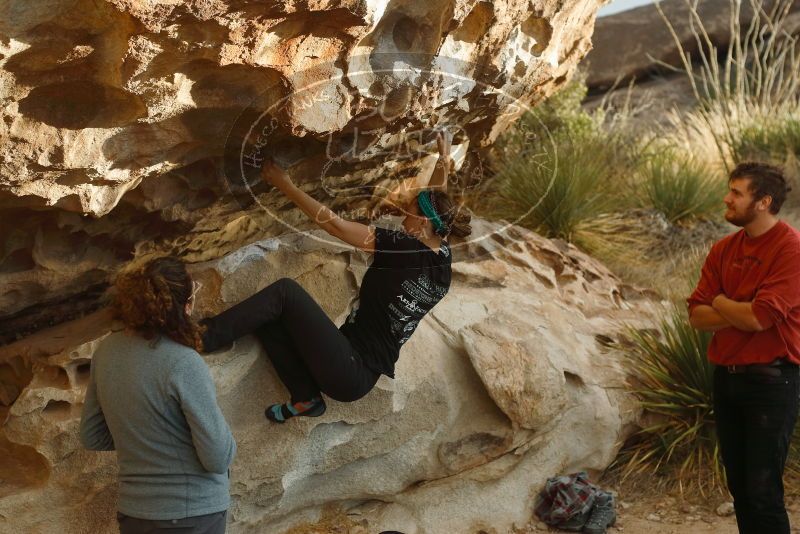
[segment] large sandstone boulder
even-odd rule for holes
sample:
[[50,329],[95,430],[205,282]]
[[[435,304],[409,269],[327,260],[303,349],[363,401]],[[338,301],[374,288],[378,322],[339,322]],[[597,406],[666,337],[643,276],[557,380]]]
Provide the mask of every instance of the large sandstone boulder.
[[456,154],[463,188],[481,179],[479,154],[529,106],[543,100],[565,82],[588,50],[599,0],[412,1],[320,0],[313,1],[5,0],[0,3],[0,343],[96,308],[110,272],[153,246],[201,261],[215,258],[258,239],[287,231],[282,224],[297,222],[296,214],[278,219],[267,214],[283,209],[285,201],[252,183],[255,168],[266,156],[278,159],[307,190],[362,220],[376,203],[403,179],[427,180],[432,168],[431,130],[448,125],[456,131]]
[[[453,282],[449,295],[427,316],[402,352],[395,381],[383,376],[368,397],[350,404],[332,402],[324,416],[271,427],[262,414],[264,406],[286,396],[257,340],[247,336],[226,351],[205,356],[218,388],[218,398],[240,447],[232,471],[229,533],[281,533],[303,522],[312,523],[338,511],[359,527],[337,532],[374,533],[385,529],[414,534],[505,532],[530,520],[534,496],[548,476],[580,469],[603,470],[629,432],[638,410],[626,389],[622,355],[613,347],[624,323],[644,324],[650,311],[650,302],[621,283],[598,263],[565,243],[549,241],[529,231],[477,220],[476,231],[492,237],[454,247]],[[0,374],[6,385],[0,396],[9,407],[0,411],[0,532],[114,533],[115,485],[114,454],[82,451],[76,432],[92,354],[100,339],[115,327],[103,311],[0,348]],[[293,234],[256,242],[220,259],[194,265],[193,275],[205,283],[198,303],[200,315],[217,312],[282,276],[294,277],[318,299],[331,317],[343,319],[357,290],[367,258],[310,235]]]

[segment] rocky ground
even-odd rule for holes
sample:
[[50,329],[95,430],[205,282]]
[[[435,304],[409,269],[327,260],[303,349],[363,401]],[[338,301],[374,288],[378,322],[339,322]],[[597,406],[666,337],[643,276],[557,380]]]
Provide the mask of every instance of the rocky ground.
[[[709,497],[706,502],[653,495],[644,496],[623,491],[620,494],[617,524],[608,530],[609,534],[623,533],[628,534],[734,534],[738,533],[731,503],[717,495]],[[793,497],[787,504],[793,528],[791,533],[800,533],[800,499]],[[521,534],[535,532],[563,532],[556,529],[552,529],[543,523],[536,521],[517,531]]]
[[[704,501],[700,499],[683,499],[672,496],[654,495],[642,495],[640,491],[622,489],[619,493],[619,503],[617,507],[618,518],[616,524],[607,530],[609,534],[738,534],[732,504],[719,495],[710,496]],[[285,534],[372,534],[368,528],[355,521],[345,513],[332,513],[322,521],[313,525],[301,526]],[[549,527],[541,521],[534,520],[524,526],[513,530],[507,534],[531,534],[543,532],[568,532]],[[800,498],[794,497],[787,502],[793,534],[800,533]],[[471,534],[501,534],[496,529],[484,529]]]

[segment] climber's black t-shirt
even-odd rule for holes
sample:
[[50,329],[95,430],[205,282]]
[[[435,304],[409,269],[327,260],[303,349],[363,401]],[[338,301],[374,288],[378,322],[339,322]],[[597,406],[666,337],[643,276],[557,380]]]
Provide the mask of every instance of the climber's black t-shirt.
[[409,338],[422,318],[448,291],[451,280],[451,249],[443,240],[438,253],[414,237],[404,232],[375,228],[375,251],[373,261],[364,275],[359,295],[359,304],[350,314],[339,330],[347,337],[364,360],[364,364],[374,371],[394,378],[394,367],[399,355],[400,348]]

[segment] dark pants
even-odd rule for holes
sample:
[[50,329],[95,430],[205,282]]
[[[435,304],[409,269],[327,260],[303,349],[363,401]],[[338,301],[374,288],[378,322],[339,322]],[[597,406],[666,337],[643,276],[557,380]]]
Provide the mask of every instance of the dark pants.
[[118,512],[117,518],[121,534],[224,534],[226,527],[226,510],[210,514],[171,520],[150,520],[134,518]]
[[743,534],[789,534],[790,528],[785,506],[782,476],[798,411],[798,366],[783,365],[775,368],[780,370],[780,376],[743,373],[731,374],[723,367],[716,367],[714,377],[714,410],[721,452],[730,492],[733,497],[739,532]]
[[346,336],[344,336],[310,295],[294,280],[283,278],[215,317],[201,321],[208,328],[203,337],[204,350],[214,351],[247,334],[255,334],[261,341],[280,378],[290,392],[292,402],[307,401],[323,392],[335,400],[346,402],[355,401],[368,393],[378,380],[379,374],[366,367]]

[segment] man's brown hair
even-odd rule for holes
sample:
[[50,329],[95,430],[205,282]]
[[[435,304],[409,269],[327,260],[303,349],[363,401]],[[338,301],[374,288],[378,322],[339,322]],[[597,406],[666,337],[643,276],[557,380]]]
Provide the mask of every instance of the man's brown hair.
[[770,211],[773,215],[778,213],[788,194],[791,190],[781,168],[761,162],[744,162],[737,165],[730,174],[729,181],[744,179],[750,179],[748,188],[756,201],[761,199],[768,195],[773,199],[770,205]]

